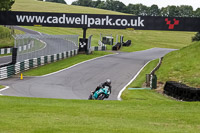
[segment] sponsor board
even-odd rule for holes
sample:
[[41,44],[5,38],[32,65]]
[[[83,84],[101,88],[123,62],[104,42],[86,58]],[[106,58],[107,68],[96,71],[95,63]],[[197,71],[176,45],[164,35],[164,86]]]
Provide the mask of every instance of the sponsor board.
[[1,11],[0,14],[0,25],[15,25],[32,26],[36,25],[54,27],[63,27],[86,28],[90,28],[113,29],[123,29],[156,30],[163,30],[186,31],[200,31],[200,18],[196,18],[192,17],[191,18],[171,17],[163,17],[143,16],[121,15],[112,15],[90,14],[84,14],[62,13],[56,13],[34,12],[23,12],[11,11],[5,12]]

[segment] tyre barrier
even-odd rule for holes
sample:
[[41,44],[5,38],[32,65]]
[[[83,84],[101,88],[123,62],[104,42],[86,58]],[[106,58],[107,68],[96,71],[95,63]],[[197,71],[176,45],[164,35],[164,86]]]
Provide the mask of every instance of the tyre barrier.
[[64,52],[57,54],[52,55],[42,56],[39,58],[28,59],[22,62],[17,62],[16,64],[7,66],[5,67],[1,67],[0,70],[0,79],[5,79],[13,76],[14,75],[26,70],[40,66],[42,66],[42,65],[50,63],[55,62],[58,60],[59,60],[71,57],[78,54],[78,49],[75,49],[75,50]]
[[121,43],[119,43],[115,44],[112,48],[112,50],[115,50],[116,51],[120,49],[121,47]]
[[127,46],[127,47],[131,45],[131,40],[126,41],[124,44],[123,42],[123,46]]
[[165,94],[174,98],[179,99],[177,100],[190,101],[200,101],[200,88],[196,88],[190,87],[184,84],[179,83],[174,81],[167,81],[164,88],[164,94]]

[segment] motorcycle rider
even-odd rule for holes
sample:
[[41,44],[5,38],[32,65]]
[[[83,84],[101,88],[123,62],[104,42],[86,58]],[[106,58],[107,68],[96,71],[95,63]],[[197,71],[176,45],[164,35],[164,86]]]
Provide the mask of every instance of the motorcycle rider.
[[97,87],[95,91],[93,93],[97,91],[101,88],[105,88],[103,87],[108,86],[109,87],[110,95],[111,93],[111,81],[112,80],[108,79],[103,83],[102,83],[98,86]]

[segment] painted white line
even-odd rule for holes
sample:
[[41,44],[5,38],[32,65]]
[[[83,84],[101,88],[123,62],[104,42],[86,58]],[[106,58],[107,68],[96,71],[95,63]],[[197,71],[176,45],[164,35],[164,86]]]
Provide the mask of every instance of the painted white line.
[[[4,91],[9,88],[9,86],[5,86],[5,88],[1,89],[0,88],[0,92]],[[3,94],[0,93],[1,97]]]
[[0,58],[9,57],[12,55],[8,55],[6,56],[0,56]]
[[135,80],[140,73],[145,67],[145,66],[151,62],[152,61],[154,60],[151,60],[147,62],[137,73],[129,83],[125,86],[124,87],[119,93],[117,99],[121,101],[122,100],[121,97],[122,93],[127,87],[129,85]]
[[114,53],[116,54],[112,54],[99,57],[85,61],[79,63],[69,67],[55,72],[41,76],[32,76],[35,77],[44,77],[48,76],[61,72],[72,68],[82,64],[88,62],[98,59],[103,58],[105,57],[115,55],[120,53]]

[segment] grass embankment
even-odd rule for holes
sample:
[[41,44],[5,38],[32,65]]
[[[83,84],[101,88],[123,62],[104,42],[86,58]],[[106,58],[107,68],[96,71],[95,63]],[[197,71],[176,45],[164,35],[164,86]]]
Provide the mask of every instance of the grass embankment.
[[6,47],[10,47],[14,46],[14,38],[13,40],[12,36],[10,36],[10,31],[11,33],[10,29],[3,26],[0,26],[0,48]]
[[[174,81],[181,82],[188,85],[189,86],[200,88],[200,77],[199,79],[200,71],[200,64],[199,60],[200,60],[199,54],[200,48],[200,42],[195,42],[195,43],[176,51],[174,51],[166,55],[160,68],[156,73],[158,80],[158,82],[165,84],[166,81]],[[156,61],[153,61],[146,66],[135,81],[132,82],[126,89],[123,93],[121,97],[125,100],[135,99],[135,95],[134,95],[136,91],[130,90],[127,89],[130,88],[140,88],[145,81],[145,75],[149,73],[156,65]],[[144,91],[144,93],[143,97],[145,97],[145,93],[149,91]]]
[[[143,50],[155,47],[179,49],[190,44],[191,44],[191,37],[196,33],[194,32],[189,32],[169,31],[142,31],[138,30],[132,31],[128,30],[124,30],[98,29],[88,29],[87,32],[87,36],[93,35],[92,40],[92,44],[93,46],[98,45],[98,41],[100,40],[100,33],[103,33],[104,35],[108,34],[112,34],[114,38],[114,41],[116,41],[116,35],[124,35],[124,40],[132,40],[132,45],[129,47],[123,47],[120,51],[129,52]],[[27,28],[48,34],[76,34],[82,37],[82,29],[73,28],[69,28],[49,27],[28,27],[28,26],[24,28]]]
[[[14,45],[14,39],[10,33],[11,33],[11,30],[9,28],[2,26],[0,26],[0,48],[9,47],[13,47]],[[13,31],[16,33],[14,34],[24,34],[24,32],[17,30]]]
[[66,133],[66,132],[99,133],[105,132],[108,133],[127,133],[131,132],[144,133],[198,133],[200,129],[199,120],[200,122],[200,103],[179,102],[170,100],[152,91],[147,92],[146,94],[141,91],[136,91],[135,96],[142,98],[136,98],[130,101],[98,101],[76,100],[43,99],[35,98],[24,98],[8,97],[0,96],[0,117],[1,115],[0,124],[0,128],[2,132],[21,132],[19,133],[32,132],[36,133],[43,132],[61,132]]
[[166,55],[160,68],[156,73],[158,77],[158,80],[164,83],[167,81],[171,80],[172,81],[179,81],[193,87],[199,87],[200,89],[200,77],[199,79],[200,73],[200,61],[199,63],[200,58],[199,54],[200,48],[200,42],[196,42],[189,46],[183,48],[177,51],[172,52]]
[[15,0],[14,6],[13,4],[11,11],[21,11],[38,12],[49,12],[66,13],[77,13],[94,14],[113,14],[124,15],[125,13],[116,12],[108,10],[104,10],[96,8],[85,7],[81,6],[68,5],[64,4],[50,2],[46,2],[34,0]]
[[[127,87],[126,89],[122,94],[121,98],[124,100],[128,100],[135,99],[135,97],[138,97],[135,94],[135,92],[138,92],[136,91],[141,92],[137,90],[128,90],[128,88],[139,88],[143,87],[144,82],[145,84],[146,78],[146,74],[150,74],[150,73],[157,65],[159,61],[158,59],[156,60],[154,60],[147,64],[144,69],[143,69],[135,80],[128,86]],[[150,92],[146,90],[142,91],[144,92],[144,96]]]
[[[104,35],[108,34],[112,34],[114,38],[115,43],[116,41],[116,35],[124,35],[124,41],[128,40],[132,40],[132,45],[129,47],[124,47],[121,51],[131,52],[136,51],[147,49],[154,47],[169,48],[173,48],[178,49],[183,47],[186,46],[191,43],[191,37],[196,33],[194,32],[182,32],[172,31],[174,32],[168,31],[139,31],[121,30],[99,29],[88,29],[87,32],[87,36],[92,35],[93,35],[92,40],[92,45],[98,45],[98,42],[100,38],[100,33],[103,33]],[[58,3],[44,2],[32,0],[16,0],[15,3],[12,8],[13,11],[25,11],[46,12],[52,12],[73,13],[82,13],[103,14],[108,14],[125,15],[122,13],[112,11],[93,8],[77,6],[61,4]],[[35,30],[43,33],[60,35],[58,34],[75,34],[80,35],[81,38],[82,36],[82,29],[72,28],[49,27],[48,27],[25,27],[27,28]]]
[[92,52],[95,53],[90,55],[81,54],[62,60],[49,64],[33,69],[27,71],[23,73],[25,77],[26,76],[39,76],[47,74],[61,70],[67,68],[71,66],[87,60],[102,56],[110,54],[112,54],[111,52],[97,51]]

